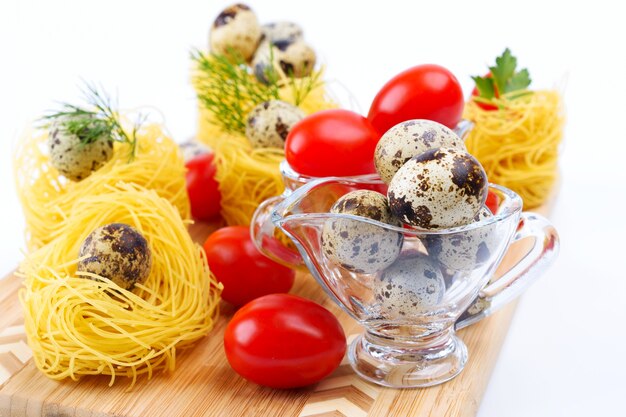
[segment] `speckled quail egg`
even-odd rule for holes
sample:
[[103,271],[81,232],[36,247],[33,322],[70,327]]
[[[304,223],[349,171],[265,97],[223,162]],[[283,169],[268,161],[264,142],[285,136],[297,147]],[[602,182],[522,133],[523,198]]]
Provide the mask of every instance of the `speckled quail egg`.
[[297,107],[285,102],[278,100],[270,100],[262,103],[256,106],[247,116],[246,131],[246,135],[248,139],[255,148],[259,148],[274,147],[283,148],[285,144],[285,140],[291,129],[294,125],[305,117],[304,112]]
[[454,148],[466,151],[464,142],[453,131],[441,124],[430,120],[417,119],[403,122],[396,125],[387,131],[380,139],[375,150],[374,159],[375,167],[381,178],[386,184],[390,182],[396,172],[411,158],[433,148],[446,147]]
[[249,61],[254,54],[259,44],[261,37],[261,28],[257,18],[253,11],[246,4],[235,4],[226,8],[218,15],[213,24],[210,33],[210,47],[212,52],[217,54],[228,55],[233,51],[241,55],[244,60]]
[[275,55],[278,47],[273,47],[271,41],[263,40],[258,47],[252,60],[251,64],[254,74],[258,81],[265,84],[269,84],[270,80],[270,73],[273,69],[272,62],[273,55]]
[[[497,248],[501,240],[500,236],[497,232],[497,223],[492,223],[482,227],[462,232],[457,232],[452,234],[432,235],[426,236],[422,241],[427,249],[429,255],[434,259],[441,264],[442,268],[454,271],[470,271],[482,265],[490,259]],[[493,216],[488,209],[482,208],[476,216],[474,221],[480,221]]]
[[87,257],[78,262],[78,271],[93,273],[109,279],[119,286],[126,289],[131,290],[136,284],[145,282],[151,270],[152,260],[151,252],[148,243],[142,234],[134,228],[126,224],[120,223],[112,223],[96,229],[85,239],[80,248],[80,258]]
[[301,41],[288,44],[284,50],[280,49],[280,53],[277,56],[278,64],[283,73],[288,76],[292,76],[296,78],[300,78],[310,75],[316,63],[316,55],[314,50],[307,44]]
[[437,264],[433,262],[425,255],[418,254],[408,257],[399,259],[392,265],[385,269],[382,273],[374,282],[373,291],[382,311],[386,316],[395,317],[411,316],[415,313],[419,313],[425,309],[439,304],[443,299],[446,288],[443,276]]
[[179,145],[182,152],[185,163],[197,157],[208,153],[212,153],[212,149],[207,145],[195,139],[191,139]]
[[[380,226],[357,220],[336,218],[326,220],[323,227],[321,239],[322,251],[330,261],[338,264],[349,271],[360,273],[374,273],[380,271],[393,263],[398,256],[402,247],[403,239],[403,234]],[[358,190],[346,194],[337,200],[331,208],[331,213],[337,213],[350,214],[376,220],[380,222],[395,225],[400,223],[391,215],[385,196],[374,191],[366,190]]]
[[290,43],[303,38],[303,30],[299,25],[293,22],[285,21],[279,21],[277,22],[273,22],[262,25],[261,29],[262,33],[262,41],[267,41],[273,44],[279,44],[282,42],[288,42]]
[[454,148],[435,148],[413,157],[402,166],[394,176],[389,185],[388,194],[390,209],[395,216],[408,224],[426,229],[441,229],[465,225],[472,221],[485,202],[488,190],[487,176],[481,164],[469,153]]
[[290,41],[287,40],[273,43],[266,41],[262,42],[257,51],[252,61],[252,65],[255,75],[260,82],[268,83],[268,72],[273,69],[285,76],[292,76],[296,78],[301,78],[310,75],[315,65],[316,57],[314,50],[308,45],[300,40]]
[[95,140],[89,143],[82,143],[78,135],[67,132],[64,126],[64,120],[57,120],[50,128],[48,143],[48,147],[51,164],[63,175],[69,179],[75,181],[79,181],[89,176],[92,172],[97,170],[110,160],[114,152],[112,138],[107,135],[102,135]]

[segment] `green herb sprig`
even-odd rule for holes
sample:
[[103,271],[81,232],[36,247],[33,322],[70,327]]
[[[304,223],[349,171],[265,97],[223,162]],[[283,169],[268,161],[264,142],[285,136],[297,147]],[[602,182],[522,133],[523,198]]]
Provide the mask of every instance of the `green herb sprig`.
[[517,58],[513,56],[509,48],[506,48],[502,55],[495,59],[495,65],[489,67],[490,73],[486,76],[473,76],[480,98],[488,100],[504,95],[512,99],[528,94],[526,90],[531,83],[531,79],[527,68],[517,70]]
[[119,142],[130,144],[129,163],[136,156],[137,146],[137,134],[145,120],[145,116],[140,115],[135,122],[130,137],[122,126],[118,109],[117,100],[113,102],[110,96],[105,92],[93,85],[85,82],[81,90],[82,96],[88,107],[79,106],[67,103],[60,103],[60,110],[53,111],[41,118],[42,127],[49,127],[54,123],[66,133],[77,136],[83,146],[94,142],[103,136]]
[[[266,83],[259,82],[241,55],[232,50],[226,55],[215,54],[211,53],[207,54],[197,50],[191,52],[191,59],[195,62],[196,70],[193,79],[201,105],[214,116],[211,121],[227,132],[240,133],[245,133],[247,115],[258,104],[267,101],[280,99],[280,87],[286,84],[290,86],[293,94],[292,101],[296,106],[300,105],[311,91],[321,84],[320,73],[316,72],[312,76],[301,79],[297,79],[290,75],[283,78],[271,64],[264,71]],[[270,62],[273,62],[274,48],[270,48]]]

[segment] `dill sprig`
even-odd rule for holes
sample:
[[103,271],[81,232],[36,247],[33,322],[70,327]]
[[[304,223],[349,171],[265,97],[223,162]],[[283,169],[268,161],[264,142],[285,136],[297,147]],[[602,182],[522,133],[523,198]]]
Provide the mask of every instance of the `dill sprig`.
[[[245,133],[247,115],[255,106],[262,102],[281,99],[281,87],[286,85],[290,87],[292,94],[291,100],[296,106],[300,105],[311,91],[322,83],[320,79],[321,72],[316,72],[309,77],[298,79],[289,74],[285,76],[279,73],[273,65],[268,65],[264,70],[266,84],[259,82],[243,58],[233,50],[226,55],[206,54],[197,50],[191,52],[191,58],[196,64],[196,71],[194,78],[198,98],[202,105],[214,116],[211,121],[227,132]],[[274,47],[270,47],[270,53],[269,62],[274,62]]]
[[134,125],[130,137],[121,125],[117,102],[113,102],[109,95],[92,84],[84,83],[81,92],[88,107],[77,106],[67,103],[60,103],[60,110],[51,112],[41,119],[43,127],[50,127],[54,122],[66,133],[77,136],[83,146],[90,144],[102,137],[109,138],[116,141],[129,144],[130,148],[129,162],[133,160],[136,155],[137,145],[137,133],[146,118],[140,114]]
[[302,78],[295,78],[291,73],[289,76],[289,85],[291,86],[292,94],[292,99],[295,105],[298,106],[303,102],[311,91],[317,88],[323,84],[321,77],[322,71],[313,71],[310,76]]
[[206,109],[214,115],[214,121],[220,125],[224,131],[244,133],[246,126],[246,116],[258,103],[279,98],[278,89],[275,78],[268,85],[258,82],[240,55],[232,53],[227,56],[216,54],[205,54],[199,51],[194,51],[191,55],[192,60],[196,62],[198,71],[195,76],[199,99]]

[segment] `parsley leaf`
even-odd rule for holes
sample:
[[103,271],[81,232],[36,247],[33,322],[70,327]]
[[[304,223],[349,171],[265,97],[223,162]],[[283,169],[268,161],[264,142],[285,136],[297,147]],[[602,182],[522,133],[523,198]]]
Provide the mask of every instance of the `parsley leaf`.
[[502,54],[495,59],[495,65],[489,67],[490,73],[483,77],[479,76],[473,76],[472,78],[475,82],[479,97],[489,100],[500,96],[500,94],[505,94],[527,89],[531,83],[531,79],[527,69],[522,69],[516,72],[517,66],[517,58],[513,55],[508,47]]
[[495,95],[495,90],[494,86],[493,79],[489,77],[484,77],[474,76],[471,78],[475,81],[477,89],[481,98],[482,97],[489,99],[493,98]]
[[508,81],[503,92],[507,93],[527,88],[531,84],[531,79],[529,73],[527,69],[523,69],[512,76]]
[[510,49],[506,48],[503,54],[495,59],[496,65],[489,68],[494,79],[497,87],[499,91],[504,92],[509,79],[514,75],[517,64],[517,59],[511,55]]

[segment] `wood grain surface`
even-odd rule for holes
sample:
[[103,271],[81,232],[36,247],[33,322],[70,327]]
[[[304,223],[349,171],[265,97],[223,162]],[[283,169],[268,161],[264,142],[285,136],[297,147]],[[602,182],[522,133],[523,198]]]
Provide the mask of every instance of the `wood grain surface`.
[[[462,417],[475,415],[495,364],[515,309],[515,302],[488,318],[458,333],[470,351],[468,363],[459,376],[443,385],[421,389],[398,390],[376,386],[357,377],[346,360],[332,375],[314,386],[295,390],[279,390],[262,387],[241,378],[228,365],[222,347],[224,329],[235,309],[222,302],[220,318],[212,332],[194,346],[177,355],[177,370],[158,374],[149,380],[143,376],[130,392],[128,382],[120,378],[113,387],[108,387],[109,377],[86,377],[77,382],[51,380],[36,369],[25,341],[22,313],[17,294],[22,282],[18,277],[11,275],[0,281],[0,416],[41,417],[80,416],[101,417],[124,416],[209,416],[330,417],[417,416]],[[330,300],[310,275],[299,272],[292,292],[318,302],[337,316],[350,340],[362,331],[361,327]],[[215,225],[195,224],[190,231],[197,241],[201,241]],[[521,244],[510,249],[501,266],[503,270],[524,252]],[[545,213],[547,207],[536,211]]]

